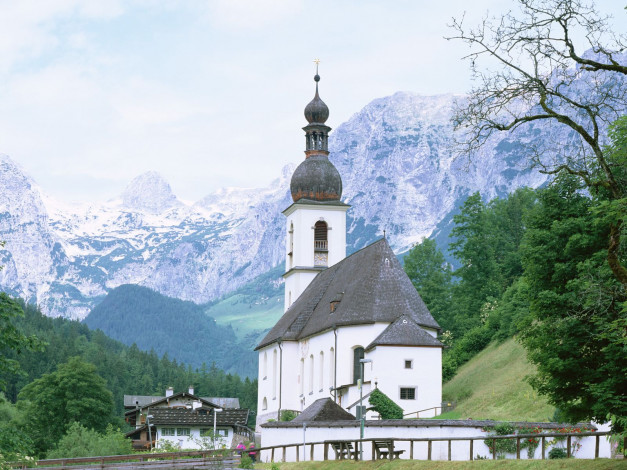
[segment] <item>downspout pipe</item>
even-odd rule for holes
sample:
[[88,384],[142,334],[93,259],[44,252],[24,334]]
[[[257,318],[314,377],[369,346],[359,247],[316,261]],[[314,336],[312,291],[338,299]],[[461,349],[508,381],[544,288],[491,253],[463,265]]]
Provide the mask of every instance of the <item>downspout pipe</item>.
[[281,421],[282,391],[282,368],[283,370],[282,363],[282,342],[280,338],[278,341],[278,346],[280,351],[279,358],[279,395],[278,410],[277,421]]
[[335,325],[333,326],[334,338],[334,376],[333,380],[334,396],[334,402],[337,403],[337,349],[338,337],[337,326]]

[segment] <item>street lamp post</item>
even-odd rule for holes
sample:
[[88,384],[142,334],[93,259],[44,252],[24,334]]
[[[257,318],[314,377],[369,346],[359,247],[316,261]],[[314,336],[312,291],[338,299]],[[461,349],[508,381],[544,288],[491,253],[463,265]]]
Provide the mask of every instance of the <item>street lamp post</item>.
[[148,425],[149,443],[150,449],[152,452],[152,435],[151,430],[150,419],[153,418],[153,415],[148,414],[146,417],[147,427]]
[[360,359],[361,367],[361,373],[360,396],[360,417],[361,415],[360,424],[360,461],[363,461],[363,444],[365,421],[365,414],[363,411],[363,394],[364,372],[364,364],[373,362],[371,359]]
[[217,416],[217,412],[219,412],[224,411],[220,408],[214,408],[213,411],[213,419],[213,448],[215,451],[216,447],[216,425],[217,419],[216,421]]

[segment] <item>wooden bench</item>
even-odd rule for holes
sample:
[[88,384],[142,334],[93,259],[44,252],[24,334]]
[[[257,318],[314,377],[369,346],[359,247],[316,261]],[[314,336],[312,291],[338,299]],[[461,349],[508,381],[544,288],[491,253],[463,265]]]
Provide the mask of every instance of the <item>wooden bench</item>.
[[357,451],[353,447],[352,442],[348,441],[327,441],[332,447],[335,453],[336,460],[351,459],[356,459]]
[[404,450],[394,450],[394,444],[393,440],[373,440],[372,443],[373,447],[373,451],[372,455],[374,460],[383,459],[399,459],[401,454],[405,452]]

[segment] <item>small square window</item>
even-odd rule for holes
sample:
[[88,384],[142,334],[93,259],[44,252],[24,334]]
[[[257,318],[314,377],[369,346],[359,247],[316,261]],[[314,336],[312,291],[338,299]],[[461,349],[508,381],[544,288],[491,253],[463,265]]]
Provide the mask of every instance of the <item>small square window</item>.
[[189,436],[190,434],[190,429],[188,428],[177,428],[177,435],[180,436]]
[[173,428],[162,428],[161,433],[162,436],[174,436],[175,434],[175,429]]
[[405,369],[412,369],[413,367],[413,361],[411,360],[406,360],[404,361],[405,365]]
[[400,399],[407,400],[414,400],[415,398],[415,388],[400,388]]

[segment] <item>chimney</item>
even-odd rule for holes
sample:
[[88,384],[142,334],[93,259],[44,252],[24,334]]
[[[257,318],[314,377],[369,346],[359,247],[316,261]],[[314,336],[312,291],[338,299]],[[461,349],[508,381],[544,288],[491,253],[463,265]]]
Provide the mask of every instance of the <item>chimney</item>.
[[188,388],[188,392],[190,395],[194,395],[194,386],[192,385],[191,384]]
[[169,397],[171,397],[173,394],[173,387],[168,387],[166,390],[165,394],[166,398]]

